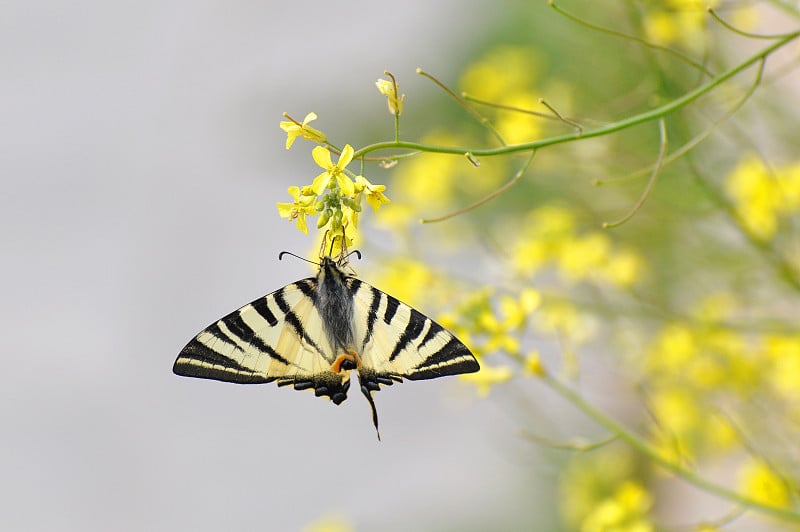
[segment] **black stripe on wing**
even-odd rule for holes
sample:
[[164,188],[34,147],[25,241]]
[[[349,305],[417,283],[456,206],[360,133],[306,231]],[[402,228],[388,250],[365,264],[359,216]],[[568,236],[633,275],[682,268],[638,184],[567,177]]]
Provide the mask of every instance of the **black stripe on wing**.
[[[264,296],[222,318],[202,331],[182,349],[173,367],[173,371],[176,375],[212,379],[245,384],[270,382],[275,379],[259,373],[224,353],[240,353],[243,359],[246,352],[252,356],[253,351],[263,353],[278,362],[287,366],[291,363],[264,341],[243,319],[242,313],[255,310],[271,328],[279,324],[277,319],[269,308],[269,296]],[[215,348],[224,346],[224,352]]]
[[[378,317],[378,312],[383,298],[388,297],[387,295],[371,286],[361,283],[358,285],[365,287],[369,292],[371,296],[371,301],[367,316],[367,322],[366,331],[363,339],[361,348],[363,349],[372,338],[374,327]],[[356,293],[351,283],[350,287],[354,295]]]
[[[389,357],[389,362],[393,361],[402,351],[408,347],[410,343],[417,339],[423,330],[427,321],[432,321],[414,309],[409,307],[410,311],[409,319],[403,332],[398,339],[392,352]],[[393,299],[396,303],[396,299],[387,296],[390,303]]]
[[274,379],[256,373],[246,367],[242,366],[236,361],[210,348],[195,338],[186,345],[179,355],[173,367],[173,372],[178,375],[192,377],[218,380],[243,384],[256,384],[270,382]]
[[443,376],[477,372],[480,368],[479,364],[467,347],[448,332],[450,339],[447,344],[431,355],[411,370],[402,375],[410,380],[424,380]]
[[313,291],[304,280],[288,286],[274,293],[274,299],[280,311],[284,313],[284,321],[289,324],[300,338],[323,358],[330,361],[327,355],[308,334],[300,319],[295,312],[292,311],[284,296],[285,291],[291,287],[297,287],[306,295],[305,290]]
[[[262,301],[267,301],[265,297],[228,315],[219,321],[225,325],[229,331],[239,339],[241,343],[247,344],[248,348],[254,348],[263,353],[267,354],[273,359],[285,365],[290,365],[289,361],[278,353],[273,347],[265,343],[263,339],[243,320],[242,313],[251,307],[257,311],[256,305]],[[266,302],[261,306],[268,312],[270,311]],[[274,322],[267,322],[273,327],[278,324],[277,318]],[[235,340],[229,336],[225,335],[225,339]],[[265,315],[259,313],[262,317]]]

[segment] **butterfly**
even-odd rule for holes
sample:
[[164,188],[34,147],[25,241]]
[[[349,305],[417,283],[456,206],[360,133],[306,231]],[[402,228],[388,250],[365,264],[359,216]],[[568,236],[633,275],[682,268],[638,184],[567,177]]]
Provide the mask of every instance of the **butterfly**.
[[450,332],[428,317],[391,296],[369,285],[346,271],[347,255],[336,260],[322,256],[317,276],[300,280],[249,303],[208,326],[183,348],[174,364],[173,372],[178,375],[245,384],[276,382],[280,386],[292,385],[295,390],[313,390],[316,396],[328,398],[337,405],[346,400],[350,384],[350,372],[355,369],[361,391],[370,404],[373,422],[379,441],[378,418],[372,393],[403,379],[420,380],[480,371],[479,364],[469,349]]

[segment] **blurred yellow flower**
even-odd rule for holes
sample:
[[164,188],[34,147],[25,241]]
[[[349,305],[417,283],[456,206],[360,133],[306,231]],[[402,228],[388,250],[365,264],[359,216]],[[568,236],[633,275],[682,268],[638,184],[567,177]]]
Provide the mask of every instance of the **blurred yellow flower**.
[[684,387],[670,387],[653,392],[651,399],[651,408],[660,428],[664,430],[668,435],[677,439],[688,435],[697,429],[699,424],[705,423],[705,413],[699,411],[695,395]]
[[739,490],[745,495],[763,504],[778,507],[788,507],[790,503],[790,495],[785,482],[763,461],[756,459],[748,459],[740,468],[738,472],[738,478]]
[[769,378],[773,387],[786,398],[792,401],[800,401],[800,335],[784,335],[773,334],[765,336],[765,355],[770,364]]
[[335,515],[327,515],[309,524],[304,528],[304,532],[354,532],[355,528],[351,521],[342,516],[333,514]]
[[526,288],[521,291],[519,301],[521,310],[526,314],[531,314],[541,305],[542,297],[539,291],[531,288]]
[[427,303],[431,305],[431,300],[435,298],[431,292],[431,287],[440,285],[435,280],[434,273],[426,263],[412,259],[398,257],[386,263],[380,270],[380,276],[375,284],[403,302],[413,306],[418,306],[427,299]]
[[[541,118],[527,113],[509,110],[502,110],[498,115],[495,121],[495,126],[508,144],[515,144],[533,141],[541,134]],[[503,95],[502,104],[513,107],[517,109],[542,112],[547,110],[539,104],[539,97],[534,93],[527,91],[519,91]]]
[[323,143],[327,140],[325,134],[309,126],[308,123],[318,118],[314,112],[309,112],[305,117],[301,124],[291,121],[280,121],[280,127],[287,133],[286,150],[290,149],[297,137],[301,136],[305,139],[314,141],[319,143]]
[[726,189],[732,201],[743,227],[752,235],[763,240],[771,240],[777,232],[780,218],[795,214],[800,211],[800,163],[796,163],[779,168],[767,168],[759,158],[747,157],[726,177]]
[[[401,200],[413,206],[417,212],[427,209],[444,209],[450,205],[454,197],[457,184],[456,176],[461,172],[467,172],[472,169],[465,164],[462,158],[432,153],[422,153],[412,158],[404,160],[398,166],[394,177],[393,196],[396,200],[399,193]],[[423,137],[420,142],[427,144],[440,145],[459,145],[459,139],[448,133],[431,133]]]
[[479,372],[459,375],[459,378],[476,385],[479,396],[484,397],[488,395],[493,386],[510,381],[513,376],[511,368],[503,366],[497,367],[483,365]]
[[585,235],[576,236],[564,242],[560,253],[557,259],[560,273],[569,281],[576,281],[586,279],[599,270],[608,261],[611,251],[609,237],[605,234],[596,231]]
[[460,86],[463,91],[475,97],[498,103],[509,103],[504,100],[506,96],[521,90],[532,90],[539,71],[539,58],[529,46],[500,45],[489,50],[478,60],[469,65],[461,76]]
[[535,315],[535,324],[541,332],[567,338],[574,344],[579,344],[585,341],[594,333],[588,322],[583,319],[577,307],[568,301],[553,301],[545,302]]
[[600,502],[585,518],[581,524],[580,532],[650,532],[655,530],[654,526],[648,515],[653,503],[653,498],[640,483],[632,481],[625,481],[612,496]]
[[546,375],[546,370],[542,364],[539,352],[534,350],[529,353],[528,354],[525,359],[525,363],[524,368],[526,374],[536,376],[542,376]]
[[648,351],[645,360],[648,373],[680,374],[689,363],[699,355],[698,344],[692,330],[684,324],[673,323],[666,326],[657,334]]
[[605,263],[600,270],[601,275],[613,285],[625,288],[630,287],[642,278],[642,274],[644,269],[644,262],[640,255],[631,250],[619,250],[610,255]]
[[645,14],[643,23],[646,39],[663,46],[678,44],[689,50],[698,51],[704,44],[704,38],[708,16],[706,7],[715,7],[719,4],[719,0],[665,0]]
[[312,184],[312,188],[317,195],[321,195],[329,185],[332,180],[334,180],[344,196],[352,196],[355,192],[355,187],[353,181],[345,174],[345,169],[352,159],[354,151],[351,145],[347,144],[342,151],[338,161],[334,164],[331,158],[330,149],[320,146],[315,147],[312,151],[312,156],[317,165],[325,170],[316,177]]

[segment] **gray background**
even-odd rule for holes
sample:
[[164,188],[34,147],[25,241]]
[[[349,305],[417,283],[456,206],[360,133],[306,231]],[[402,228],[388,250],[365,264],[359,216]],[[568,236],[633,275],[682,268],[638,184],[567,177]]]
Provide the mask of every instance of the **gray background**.
[[463,2],[330,2],[86,1],[3,2],[0,20],[1,97],[0,170],[3,370],[0,374],[0,530],[295,530],[327,514],[343,514],[362,529],[483,529],[536,514],[536,504],[548,504],[529,488],[528,475],[546,475],[542,465],[531,465],[500,434],[513,434],[516,424],[496,397],[483,401],[455,380],[398,385],[376,395],[384,442],[376,443],[367,404],[357,392],[339,408],[312,395],[266,386],[244,387],[172,376],[171,367],[178,350],[207,323],[242,304],[311,272],[305,263],[275,260],[281,249],[304,253],[309,242],[276,215],[275,202],[286,200],[285,187],[316,175],[307,144],[287,153],[278,123],[284,110],[299,118],[312,109],[335,131],[337,122],[387,112],[372,83],[387,68],[404,77],[406,93],[435,90],[412,75],[418,65],[445,78],[456,70],[452,57],[485,26],[485,14],[494,3],[467,10]]

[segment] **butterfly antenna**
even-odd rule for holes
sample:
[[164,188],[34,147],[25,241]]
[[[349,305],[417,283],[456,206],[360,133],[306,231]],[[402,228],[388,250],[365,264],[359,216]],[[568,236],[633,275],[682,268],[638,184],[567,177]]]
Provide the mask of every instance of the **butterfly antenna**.
[[278,259],[281,260],[284,255],[289,255],[306,262],[308,262],[315,265],[320,266],[319,263],[313,261],[297,255],[291,252],[286,251],[282,251],[279,255]]
[[360,261],[362,259],[362,255],[360,251],[358,250],[354,250],[345,255],[344,260],[349,259],[350,256],[355,255],[357,256]]

